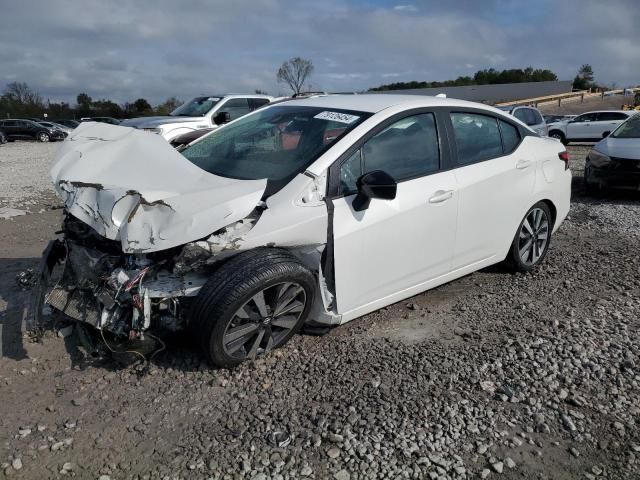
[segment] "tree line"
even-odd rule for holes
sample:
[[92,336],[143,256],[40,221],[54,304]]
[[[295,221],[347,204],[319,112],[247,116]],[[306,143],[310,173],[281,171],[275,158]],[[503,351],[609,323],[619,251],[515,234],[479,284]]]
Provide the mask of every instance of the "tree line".
[[477,71],[473,76],[460,76],[454,80],[438,81],[420,81],[398,82],[383,85],[369,89],[369,91],[378,91],[444,87],[478,85],[515,83],[532,82],[557,81],[557,75],[549,69],[535,69],[531,67],[523,69],[508,69],[499,71],[492,68]]
[[12,82],[7,84],[0,98],[0,118],[29,117],[43,118],[46,112],[48,119],[79,119],[85,117],[93,117],[106,116],[120,119],[133,117],[153,115],[167,115],[183,103],[173,96],[158,105],[152,106],[145,98],[139,98],[132,102],[127,102],[120,104],[107,99],[99,99],[95,100],[85,93],[78,94],[76,98],[76,104],[72,105],[66,102],[55,102],[45,101],[40,94],[29,87],[27,83],[21,82]]

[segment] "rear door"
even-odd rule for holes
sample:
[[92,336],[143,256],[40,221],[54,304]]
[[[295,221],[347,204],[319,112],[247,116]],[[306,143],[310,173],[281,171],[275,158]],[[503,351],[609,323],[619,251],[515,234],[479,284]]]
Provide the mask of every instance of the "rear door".
[[458,186],[459,200],[456,242],[453,260],[453,271],[484,262],[488,262],[503,254],[505,245],[510,243],[519,223],[530,206],[535,180],[536,165],[533,160],[523,155],[523,149],[519,148],[523,140],[521,131],[516,125],[483,112],[462,110],[450,112],[450,126],[455,144],[455,157],[456,167],[454,171]]
[[597,138],[601,138],[607,136],[619,125],[628,118],[624,113],[620,112],[599,112],[595,123],[597,124],[597,131],[598,133]]
[[[332,199],[333,219],[334,271],[338,313],[357,316],[411,295],[407,290],[450,271],[454,244],[458,201],[455,176],[441,167],[449,160],[448,143],[442,140],[442,130],[437,129],[434,112],[425,112],[397,116],[379,126],[358,143],[331,167],[330,176],[334,190]],[[352,204],[357,192],[356,181],[364,173],[381,169],[398,181],[396,198],[392,200],[372,199],[367,210],[355,211]]]
[[4,120],[3,123],[3,128],[6,134],[8,139],[17,139],[21,138],[16,120]]

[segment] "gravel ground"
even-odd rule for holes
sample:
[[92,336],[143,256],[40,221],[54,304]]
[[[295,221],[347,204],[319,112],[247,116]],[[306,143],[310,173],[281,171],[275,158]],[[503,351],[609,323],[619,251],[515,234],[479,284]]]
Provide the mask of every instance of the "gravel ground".
[[[93,363],[81,359],[71,337],[62,338],[49,331],[41,343],[29,343],[17,330],[28,293],[17,288],[14,275],[35,264],[44,240],[57,225],[59,211],[47,209],[48,197],[35,198],[31,214],[0,221],[0,239],[7,248],[0,259],[0,324],[4,350],[0,360],[0,477],[34,479],[74,476],[91,479],[264,479],[306,478],[346,480],[370,478],[640,479],[640,339],[640,259],[640,203],[637,195],[612,194],[596,199],[581,195],[581,174],[587,146],[569,146],[575,180],[571,215],[554,237],[546,262],[533,274],[513,275],[495,266],[361,318],[320,337],[299,335],[276,353],[230,371],[208,369],[186,344],[176,342],[155,358],[150,368],[122,367],[111,361]],[[25,174],[25,180],[3,179],[2,186],[20,182],[31,185]]]

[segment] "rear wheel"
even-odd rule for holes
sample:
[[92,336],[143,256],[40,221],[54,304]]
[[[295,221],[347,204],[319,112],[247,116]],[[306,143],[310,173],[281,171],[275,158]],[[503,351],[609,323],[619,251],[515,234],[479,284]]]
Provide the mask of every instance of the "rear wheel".
[[236,256],[219,268],[201,289],[191,309],[190,327],[191,335],[197,340],[203,353],[212,364],[222,367],[232,367],[248,359],[253,359],[285,344],[301,327],[307,318],[313,302],[316,283],[313,273],[289,252],[276,249],[260,248]]
[[551,130],[553,131],[549,132],[549,137],[554,138],[560,141],[565,145],[568,143],[564,134],[561,132],[557,130]]
[[540,264],[546,255],[551,238],[551,231],[553,227],[553,223],[551,213],[546,203],[542,202],[538,202],[528,211],[520,225],[514,239],[507,260],[514,270],[522,272],[526,272],[530,271]]

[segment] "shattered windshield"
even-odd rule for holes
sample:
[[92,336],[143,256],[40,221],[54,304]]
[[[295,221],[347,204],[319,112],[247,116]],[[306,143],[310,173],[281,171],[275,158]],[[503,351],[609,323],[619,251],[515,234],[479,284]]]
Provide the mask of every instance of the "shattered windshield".
[[372,114],[364,112],[315,107],[278,105],[260,110],[216,131],[180,152],[194,164],[215,175],[238,179],[268,179],[272,186],[283,186],[291,178],[302,171],[339,139]]
[[219,97],[201,96],[203,97],[196,97],[172,111],[169,115],[174,116],[186,116],[190,117],[195,116],[204,116],[222,99]]

